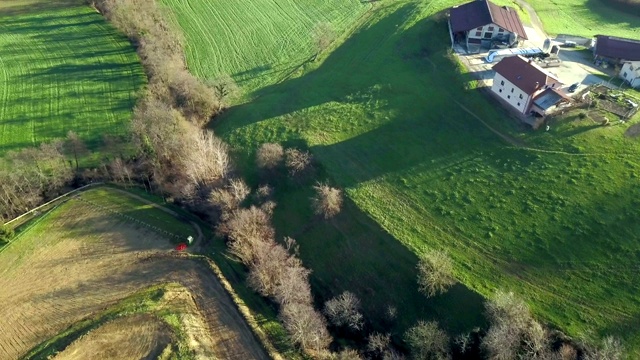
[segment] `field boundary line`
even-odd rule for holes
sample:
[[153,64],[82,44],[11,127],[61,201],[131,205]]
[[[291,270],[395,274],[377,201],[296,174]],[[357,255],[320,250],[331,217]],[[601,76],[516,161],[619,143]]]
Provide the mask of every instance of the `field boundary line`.
[[95,183],[91,183],[70,191],[59,196],[49,201],[30,210],[15,218],[11,220],[6,222],[5,225],[9,225],[22,218],[47,206],[68,196],[77,192],[79,192],[93,186],[102,185],[106,184],[103,182],[99,182]]

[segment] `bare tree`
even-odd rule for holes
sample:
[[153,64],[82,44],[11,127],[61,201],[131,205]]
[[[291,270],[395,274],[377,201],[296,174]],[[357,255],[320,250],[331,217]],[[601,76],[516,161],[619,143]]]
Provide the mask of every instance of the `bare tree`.
[[367,345],[367,350],[371,352],[380,356],[386,352],[389,348],[391,339],[391,335],[387,333],[388,334],[383,334],[375,332],[370,334],[368,338]]
[[286,277],[289,255],[283,247],[271,241],[256,244],[254,260],[250,266],[250,271],[247,281],[250,287],[262,295],[267,297],[276,295],[276,289],[280,286],[283,281],[287,281]]
[[326,219],[332,218],[340,212],[342,205],[342,194],[341,190],[331,187],[326,184],[321,184],[319,183],[313,187],[315,191],[315,196],[311,199],[314,212],[318,215],[322,216]]
[[361,330],[364,324],[364,319],[362,314],[360,311],[360,301],[353,293],[346,291],[341,294],[325,302],[325,307],[324,312],[332,323],[337,326],[345,326],[353,330]]
[[290,148],[285,150],[285,165],[288,169],[289,175],[293,177],[302,175],[306,173],[309,169],[312,161],[312,157],[310,153],[306,151],[301,151],[294,148]]
[[578,356],[577,350],[572,346],[568,344],[563,344],[558,350],[555,359],[558,360],[577,360]]
[[306,351],[312,353],[321,351],[327,348],[332,340],[326,328],[326,323],[324,319],[310,304],[302,303],[290,303],[283,306],[281,311],[280,318],[288,331],[293,342],[297,344]]
[[444,331],[439,328],[437,322],[428,322],[420,321],[405,333],[405,339],[411,350],[411,354],[414,359],[421,360],[445,360],[450,359],[449,346],[449,337]]
[[87,154],[88,150],[84,142],[79,138],[75,132],[69,131],[67,134],[65,146],[68,152],[72,154],[74,158],[76,171],[79,170],[79,166],[78,157]]
[[363,359],[360,354],[356,350],[352,349],[344,349],[339,352],[331,354],[333,355],[328,359],[333,360],[361,360]]
[[451,286],[455,284],[455,279],[453,275],[453,266],[451,260],[445,252],[434,250],[423,255],[417,267],[418,271],[418,281],[419,289],[429,297],[446,292]]
[[218,138],[210,131],[199,131],[195,134],[195,129],[186,140],[190,142],[184,146],[188,148],[185,155],[185,162],[186,174],[196,186],[208,186],[214,181],[222,179],[226,176],[229,169],[230,163],[228,152],[228,147],[222,140]]
[[246,265],[253,264],[259,244],[273,240],[274,234],[274,230],[271,225],[269,215],[259,208],[253,206],[248,209],[240,209],[233,212],[228,220],[219,226],[218,231],[221,235],[226,235],[229,239],[229,251],[236,256]]
[[282,164],[284,156],[284,152],[283,148],[280,144],[274,143],[264,143],[258,148],[256,155],[256,165],[261,169],[271,170],[276,168]]
[[623,359],[625,355],[624,348],[621,342],[617,339],[613,337],[609,336],[602,340],[600,346],[596,347],[590,346],[586,349],[584,356],[584,360],[618,360]]
[[[308,279],[310,271],[302,266],[302,263],[296,258],[292,257],[288,265],[284,271],[283,278],[279,283],[275,290],[275,297],[278,302],[283,305],[295,303],[301,303],[312,304],[312,299],[311,290]],[[298,261],[293,261],[294,259]]]

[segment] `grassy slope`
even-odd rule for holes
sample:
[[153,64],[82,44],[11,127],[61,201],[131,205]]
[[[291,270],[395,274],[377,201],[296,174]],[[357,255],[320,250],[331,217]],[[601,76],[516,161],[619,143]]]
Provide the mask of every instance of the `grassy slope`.
[[[417,254],[427,247],[447,249],[455,259],[458,279],[486,296],[499,287],[514,290],[529,302],[536,313],[577,337],[608,334],[623,336],[639,347],[640,337],[635,331],[640,310],[636,265],[640,257],[638,205],[640,165],[636,160],[640,152],[637,142],[622,137],[624,127],[559,126],[549,133],[522,133],[464,77],[453,70],[451,60],[446,57],[448,40],[445,22],[435,22],[432,14],[451,5],[453,1],[397,1],[380,4],[368,21],[320,64],[308,64],[304,75],[256,91],[255,101],[232,108],[221,120],[216,130],[248,157],[257,144],[266,141],[305,142],[356,205]],[[324,232],[299,235],[304,261],[313,264],[314,276],[332,287],[358,279],[326,265],[335,259],[323,244],[328,243]],[[525,147],[515,148],[461,108],[460,103]],[[397,268],[389,266],[377,272],[391,283]],[[368,243],[367,253],[375,253],[385,244]],[[319,252],[305,255],[305,247],[312,247]],[[349,241],[357,234],[347,234],[339,239]],[[460,314],[440,313],[446,319]],[[385,267],[384,262],[363,265]],[[417,309],[400,307],[401,312]],[[425,313],[411,313],[414,318]],[[387,258],[393,264],[393,254]]]
[[640,39],[640,18],[635,10],[631,9],[627,12],[621,11],[607,3],[607,0],[566,0],[562,1],[540,0],[528,0],[542,21],[546,32],[550,34],[569,34],[590,37],[601,34]]
[[[328,21],[337,32],[342,32],[369,7],[358,0],[256,0],[252,1],[234,0],[161,0],[175,12],[178,22],[185,32],[187,43],[187,59],[190,69],[195,75],[208,79],[213,79],[222,74],[231,75],[246,91],[277,82],[309,59],[315,52],[311,35],[311,31],[317,23]],[[251,49],[250,53],[243,49]]]
[[139,60],[130,43],[90,7],[83,5],[74,5],[69,1],[59,3],[67,6],[45,6],[42,1],[24,3],[22,7],[14,2],[0,6],[0,155],[8,151],[66,136],[69,129],[74,131],[96,148],[103,134],[123,135],[136,99],[136,93],[144,83],[144,76]]

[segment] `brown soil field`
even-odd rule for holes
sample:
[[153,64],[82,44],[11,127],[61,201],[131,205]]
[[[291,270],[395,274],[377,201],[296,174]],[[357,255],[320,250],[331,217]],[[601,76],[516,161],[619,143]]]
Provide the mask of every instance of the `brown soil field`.
[[[152,285],[170,282],[179,283],[189,291],[210,335],[206,342],[197,336],[194,340],[217,358],[226,359],[268,359],[267,355],[216,277],[205,264],[199,261],[175,256],[169,241],[144,227],[73,198],[40,220],[0,253],[0,327],[0,359],[13,359],[18,358],[40,343],[65,329],[72,324],[114,304],[136,291]],[[197,326],[197,318],[188,320]]]
[[107,359],[117,360],[124,359],[152,359],[157,357],[167,345],[171,344],[171,329],[159,319],[151,315],[136,315],[122,318],[112,321],[93,331],[72,344],[54,358],[54,360],[64,360]]

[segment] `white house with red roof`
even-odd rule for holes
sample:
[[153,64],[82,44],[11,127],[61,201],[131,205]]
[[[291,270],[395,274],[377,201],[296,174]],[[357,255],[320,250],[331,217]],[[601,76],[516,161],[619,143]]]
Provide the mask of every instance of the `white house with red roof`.
[[527,115],[535,113],[543,117],[553,111],[560,102],[568,100],[567,96],[559,90],[563,84],[557,77],[538,65],[532,60],[520,56],[506,57],[493,67],[495,74],[491,90],[498,97],[522,114]]

